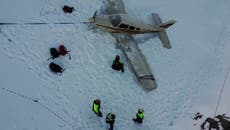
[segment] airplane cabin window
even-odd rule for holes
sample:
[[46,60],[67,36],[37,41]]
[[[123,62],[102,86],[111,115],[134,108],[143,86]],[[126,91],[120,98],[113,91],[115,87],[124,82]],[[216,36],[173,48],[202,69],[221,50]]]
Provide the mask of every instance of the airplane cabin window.
[[130,26],[129,28],[130,30],[134,30],[136,28],[134,26]]
[[120,23],[119,28],[122,28],[127,29],[129,26],[125,24],[121,24]]
[[111,15],[113,16],[109,16],[110,21],[112,25],[116,27],[117,26],[121,23],[121,19],[120,15]]

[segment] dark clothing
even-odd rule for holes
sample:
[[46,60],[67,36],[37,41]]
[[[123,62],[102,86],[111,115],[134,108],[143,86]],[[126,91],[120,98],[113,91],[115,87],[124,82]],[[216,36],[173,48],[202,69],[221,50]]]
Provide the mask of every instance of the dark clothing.
[[72,13],[75,9],[72,7],[65,5],[63,8],[64,13]]
[[226,116],[225,115],[224,113],[223,115],[219,115],[215,117],[218,118],[220,123],[221,123],[221,125],[223,129],[224,130],[230,130],[230,119],[229,121],[230,118]]
[[50,53],[52,57],[50,58],[54,59],[60,56],[60,54],[56,48],[50,48]]
[[217,130],[219,130],[219,126],[218,121],[214,120],[216,119],[211,118],[207,118],[205,121],[205,122],[202,123],[201,128],[204,129],[205,129],[205,125],[208,121],[209,125],[209,130],[211,130],[213,128]]
[[49,65],[50,70],[56,73],[61,73],[65,70],[63,68],[56,64],[51,62]]
[[199,113],[196,113],[194,118],[192,119],[196,120],[200,119],[204,116],[198,112]]
[[114,125],[115,121],[115,115],[111,113],[108,113],[106,117],[106,124],[107,122],[110,126],[109,130],[113,130]]
[[114,70],[120,71],[120,69],[123,73],[124,72],[124,68],[123,63],[118,62],[114,61],[112,67]]
[[134,119],[132,120],[136,123],[140,123],[140,125],[143,121],[144,117],[144,113],[143,112],[141,113],[137,113],[136,115],[136,119]]
[[115,61],[114,59],[113,63],[111,67],[115,70],[120,71],[120,69],[123,73],[124,71],[124,67],[123,63],[120,62],[120,57],[118,55],[115,57]]

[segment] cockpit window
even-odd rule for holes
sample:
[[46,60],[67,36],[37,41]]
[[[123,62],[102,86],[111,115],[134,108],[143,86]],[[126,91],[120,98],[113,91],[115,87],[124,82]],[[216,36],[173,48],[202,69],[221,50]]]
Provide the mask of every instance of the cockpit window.
[[111,15],[113,16],[109,16],[110,21],[112,25],[116,27],[117,26],[121,23],[121,19],[120,15]]
[[129,28],[130,30],[134,30],[136,28],[134,26],[130,26]]
[[123,23],[119,25],[119,28],[122,28],[127,29],[129,26],[125,24],[124,25]]
[[140,29],[141,28],[137,28],[135,29],[139,31]]

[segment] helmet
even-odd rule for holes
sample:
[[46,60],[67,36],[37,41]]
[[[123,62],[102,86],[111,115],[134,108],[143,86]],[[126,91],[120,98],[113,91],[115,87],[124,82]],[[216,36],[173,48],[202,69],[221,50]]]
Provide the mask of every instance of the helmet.
[[143,113],[144,111],[144,109],[138,109],[138,113]]
[[95,105],[96,104],[100,104],[101,103],[100,99],[95,99],[97,100],[94,100]]
[[121,60],[120,59],[119,55],[116,55],[115,60],[117,61]]
[[111,119],[115,119],[116,117],[113,113],[111,116]]
[[111,113],[108,113],[107,116],[109,119],[113,119],[113,121],[116,117],[115,114]]

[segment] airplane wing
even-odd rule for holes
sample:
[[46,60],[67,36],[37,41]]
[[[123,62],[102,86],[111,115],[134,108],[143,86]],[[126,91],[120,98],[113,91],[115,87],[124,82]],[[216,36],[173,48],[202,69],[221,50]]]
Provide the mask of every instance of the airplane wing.
[[130,69],[132,70],[137,79],[141,85],[145,90],[149,91],[156,88],[157,86],[156,81],[149,67],[145,58],[134,39],[131,34],[112,34],[116,39],[119,47],[124,54],[129,64]]
[[[155,79],[150,69],[144,56],[141,52],[137,44],[132,36],[133,35],[128,34],[118,33],[112,33],[112,36],[117,40],[117,44],[125,56],[129,64],[129,67],[133,72],[137,79],[144,89],[148,91],[156,88],[157,86]],[[103,10],[103,14],[105,15],[120,14],[124,14],[126,13],[123,1],[121,0],[106,0],[105,2],[105,6],[106,6]]]
[[105,10],[106,14],[110,15],[113,14],[125,14],[126,13],[124,5],[123,0],[106,0],[106,4],[105,2],[106,6],[106,9]]

